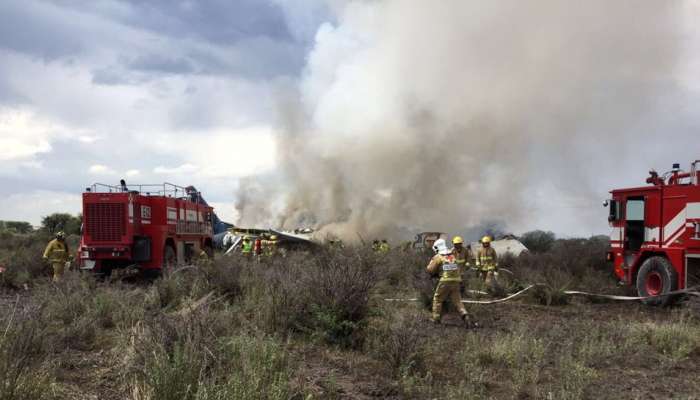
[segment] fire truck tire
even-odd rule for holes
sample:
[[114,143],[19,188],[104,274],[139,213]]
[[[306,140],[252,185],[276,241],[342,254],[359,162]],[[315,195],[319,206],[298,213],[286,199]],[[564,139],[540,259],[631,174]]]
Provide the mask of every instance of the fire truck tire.
[[[637,277],[636,284],[638,295],[641,297],[653,296],[677,290],[677,273],[667,258],[656,256],[648,259],[643,263],[638,272]],[[673,300],[673,296],[661,296],[648,299],[642,300],[646,305],[663,306],[670,304]]]
[[161,268],[161,274],[166,274],[172,272],[176,265],[177,258],[175,250],[172,246],[166,245],[164,249],[163,260],[163,264]]

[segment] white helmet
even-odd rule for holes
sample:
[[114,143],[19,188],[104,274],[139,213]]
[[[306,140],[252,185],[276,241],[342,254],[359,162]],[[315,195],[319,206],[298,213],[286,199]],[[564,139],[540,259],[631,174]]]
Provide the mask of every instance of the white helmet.
[[452,251],[447,247],[446,241],[444,239],[440,238],[435,241],[432,248],[436,254],[439,254],[444,255],[448,254]]

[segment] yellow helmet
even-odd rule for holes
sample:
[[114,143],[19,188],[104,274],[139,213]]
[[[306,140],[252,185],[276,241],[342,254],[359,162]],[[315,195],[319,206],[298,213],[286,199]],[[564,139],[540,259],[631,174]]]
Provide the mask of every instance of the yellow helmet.
[[484,244],[491,243],[492,240],[490,236],[486,235],[488,236],[484,236],[481,240],[481,243]]
[[277,240],[277,235],[271,235],[270,238],[270,240],[274,241]]
[[452,239],[452,243],[455,244],[463,244],[464,242],[463,238],[460,236],[456,236]]
[[56,231],[55,237],[59,239],[64,239],[65,237],[65,232],[63,231],[58,231],[57,233]]

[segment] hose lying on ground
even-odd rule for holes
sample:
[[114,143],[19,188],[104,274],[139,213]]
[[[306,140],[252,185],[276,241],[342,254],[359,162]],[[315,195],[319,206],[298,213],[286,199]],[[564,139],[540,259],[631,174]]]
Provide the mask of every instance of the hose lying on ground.
[[[642,297],[601,294],[592,293],[580,291],[563,291],[563,293],[570,296],[577,295],[622,301],[635,301],[673,295],[684,294],[700,297],[700,293],[696,287],[686,289],[673,291],[659,295]],[[534,287],[549,287],[544,284],[531,284],[525,288],[504,298],[489,300],[463,300],[460,302],[467,304],[482,304],[486,305],[491,304],[495,304],[509,301],[519,297]],[[417,297],[408,299],[383,299],[386,301],[418,301]],[[481,294],[484,292],[474,291]]]

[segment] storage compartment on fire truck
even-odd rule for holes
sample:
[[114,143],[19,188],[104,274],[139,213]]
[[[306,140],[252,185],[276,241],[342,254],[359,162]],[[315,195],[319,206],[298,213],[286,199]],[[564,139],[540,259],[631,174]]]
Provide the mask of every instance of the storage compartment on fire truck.
[[133,245],[132,256],[134,262],[146,262],[151,260],[151,238],[144,236],[135,236]]

